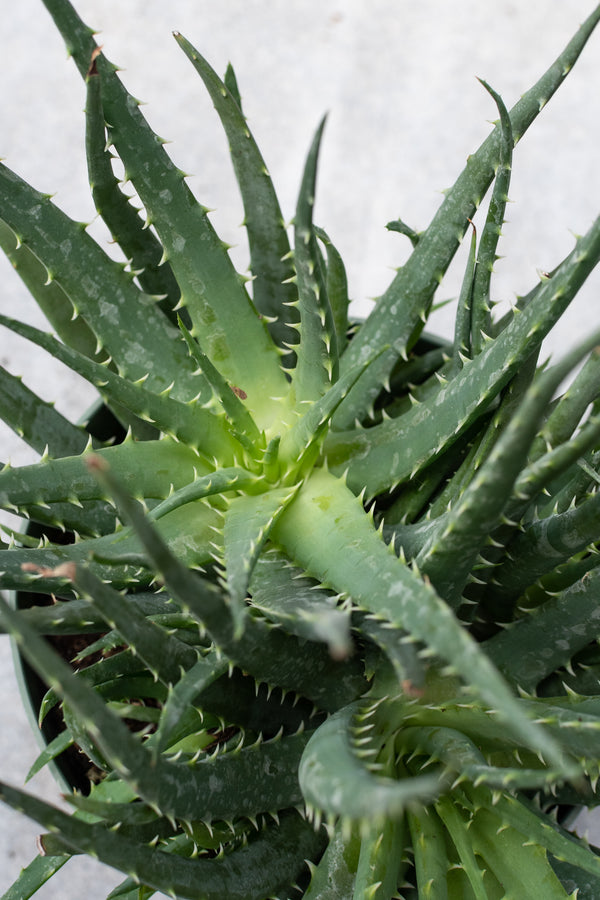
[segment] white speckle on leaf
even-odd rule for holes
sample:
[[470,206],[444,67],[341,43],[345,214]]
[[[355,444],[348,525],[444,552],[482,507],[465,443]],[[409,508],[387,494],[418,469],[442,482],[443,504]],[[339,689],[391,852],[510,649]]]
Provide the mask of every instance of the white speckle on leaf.
[[117,311],[113,305],[106,301],[100,301],[99,306],[100,313],[102,317],[106,317],[111,324],[117,326],[119,325]]
[[[94,280],[88,276],[84,276],[81,281],[81,286],[87,296],[94,299],[98,298],[99,291],[98,286]],[[104,302],[104,306],[111,306],[105,300]],[[104,316],[105,312],[101,310],[101,314]]]
[[129,345],[125,358],[126,362],[131,364],[139,362],[144,359],[145,352],[143,346],[140,344],[135,342]]

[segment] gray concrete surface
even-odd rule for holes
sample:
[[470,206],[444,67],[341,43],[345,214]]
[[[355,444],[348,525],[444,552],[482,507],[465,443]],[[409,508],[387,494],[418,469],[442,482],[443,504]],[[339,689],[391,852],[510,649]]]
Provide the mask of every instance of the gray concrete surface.
[[[171,153],[180,167],[193,174],[191,185],[204,204],[215,209],[213,221],[223,237],[237,246],[233,253],[240,266],[246,265],[241,207],[227,158],[226,142],[201,84],[169,33],[180,29],[222,73],[230,59],[236,68],[249,120],[275,180],[285,214],[291,218],[305,152],[322,113],[330,111],[321,163],[316,217],[338,245],[346,261],[356,310],[365,312],[409,251],[404,238],[385,232],[384,224],[399,215],[417,229],[426,225],[440,200],[439,191],[450,185],[469,154],[487,134],[496,110],[474,76],[483,76],[512,104],[548,65],[595,4],[589,0],[482,3],[478,0],[291,0],[275,3],[264,0],[169,0],[77,0],[80,15],[102,32],[98,38],[110,58],[124,67],[128,89],[147,103],[146,113],[158,133],[172,140]],[[538,271],[550,268],[572,247],[572,232],[583,233],[597,214],[600,198],[597,150],[599,143],[600,34],[595,36],[571,76],[515,153],[512,199],[495,280],[495,299],[507,303],[534,284]],[[0,65],[0,157],[42,191],[57,192],[57,202],[76,219],[90,221],[95,215],[86,188],[83,148],[83,87],[40,0],[5,1]],[[74,418],[85,409],[94,393],[55,363],[48,365],[16,338],[0,335],[0,362]],[[14,689],[6,643],[0,640],[0,676],[6,703],[0,707],[0,776],[19,785],[37,752]],[[40,900],[102,899],[120,877],[97,865],[74,861],[39,894]],[[0,891],[34,852],[35,826],[0,808]],[[599,275],[595,275],[576,301],[548,348],[559,353],[600,320]],[[0,309],[38,323],[40,318],[4,259],[0,259]],[[34,455],[4,428],[0,432],[0,459],[22,465]],[[463,262],[460,256],[439,296],[455,296]],[[437,316],[438,331],[449,333],[452,311],[444,309]],[[39,790],[55,801],[58,792],[49,779],[40,779]]]

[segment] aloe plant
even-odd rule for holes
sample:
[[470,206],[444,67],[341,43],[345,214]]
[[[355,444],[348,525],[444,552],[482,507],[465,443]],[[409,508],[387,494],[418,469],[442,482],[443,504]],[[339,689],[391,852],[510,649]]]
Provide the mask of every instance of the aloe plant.
[[[82,227],[7,167],[0,165],[0,242],[57,336],[3,315],[0,322],[95,385],[116,426],[110,441],[71,423],[5,370],[0,370],[0,412],[42,457],[37,464],[0,471],[0,505],[36,523],[26,534],[6,528],[0,566],[2,588],[54,597],[52,605],[19,609],[0,601],[0,624],[47,686],[39,721],[58,708],[65,726],[32,766],[35,772],[72,744],[84,752],[97,773],[87,792],[69,795],[72,815],[2,781],[0,798],[40,822],[43,852],[22,872],[6,897],[28,897],[74,854],[88,852],[126,875],[110,897],[141,898],[158,891],[185,898],[485,898],[594,897],[600,893],[600,855],[558,823],[557,809],[598,803],[598,495],[600,330],[556,364],[539,363],[541,345],[600,258],[600,219],[510,313],[498,319],[491,308],[491,278],[510,182],[513,149],[573,66],[600,17],[598,6],[551,67],[509,112],[493,87],[483,83],[499,121],[449,190],[431,224],[420,233],[398,220],[388,226],[409,236],[413,251],[365,322],[351,322],[345,268],[330,236],[312,221],[322,122],[308,151],[290,239],[266,166],[247,125],[233,69],[222,80],[183,35],[174,36],[202,80],[225,129],[245,209],[252,283],[238,275],[207,214],[68,0],[44,0],[86,84],[86,157],[95,204],[127,262],[117,263]],[[468,230],[470,245],[452,341],[433,340],[423,331],[443,276]],[[61,658],[46,637],[88,635],[75,660]],[[479,236],[469,223],[490,187],[489,209]],[[130,181],[142,206],[141,215],[125,193]],[[124,182],[114,175],[112,153],[124,164]],[[556,395],[565,379],[583,361],[571,385]]]

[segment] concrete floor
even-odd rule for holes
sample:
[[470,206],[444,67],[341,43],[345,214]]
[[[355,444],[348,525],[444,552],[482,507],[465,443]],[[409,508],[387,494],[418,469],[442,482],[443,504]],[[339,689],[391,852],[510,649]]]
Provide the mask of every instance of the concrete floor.
[[[229,59],[235,66],[249,120],[271,170],[285,214],[291,219],[304,156],[322,112],[330,111],[322,156],[316,214],[345,257],[357,312],[368,310],[372,298],[383,291],[408,249],[404,238],[384,231],[385,222],[400,216],[418,230],[426,225],[439,202],[439,191],[452,184],[467,156],[484,139],[497,112],[474,76],[483,76],[511,105],[550,63],[595,4],[590,0],[558,4],[551,0],[496,0],[492,7],[477,0],[419,0],[291,0],[281,5],[258,0],[226,0],[218,5],[201,0],[78,0],[75,5],[84,19],[102,32],[98,38],[109,58],[123,66],[129,91],[147,102],[146,113],[157,132],[173,141],[170,149],[179,167],[194,174],[190,184],[203,203],[215,210],[212,220],[223,238],[236,245],[234,259],[245,266],[241,207],[228,163],[226,144],[201,84],[169,33],[177,28],[223,73]],[[515,153],[511,206],[495,280],[495,298],[506,303],[535,283],[538,271],[550,268],[572,247],[572,232],[583,233],[598,213],[600,178],[598,171],[600,69],[598,62],[599,35],[595,35],[571,76]],[[40,0],[20,0],[3,19],[3,52],[0,62],[0,157],[42,191],[57,192],[57,202],[76,219],[90,221],[95,215],[87,193],[83,148],[83,87]],[[19,340],[1,335],[0,362],[67,413],[76,418],[90,402],[94,392],[58,366],[46,366]],[[7,643],[0,640],[0,676],[10,708],[0,708],[0,777],[19,785],[37,752],[16,695]],[[120,877],[91,862],[74,860],[39,893],[40,900],[94,900],[105,897]],[[0,808],[0,891],[33,855],[36,827]],[[582,291],[548,348],[559,354],[600,318],[598,303],[600,277],[597,272]],[[0,310],[34,322],[41,321],[9,266],[0,258]],[[0,432],[0,459],[23,465],[35,456],[4,428]],[[442,297],[455,296],[461,273],[461,256],[442,289]],[[45,796],[56,800],[57,790],[48,777],[33,782]],[[447,308],[436,317],[438,332],[449,334],[452,313]]]

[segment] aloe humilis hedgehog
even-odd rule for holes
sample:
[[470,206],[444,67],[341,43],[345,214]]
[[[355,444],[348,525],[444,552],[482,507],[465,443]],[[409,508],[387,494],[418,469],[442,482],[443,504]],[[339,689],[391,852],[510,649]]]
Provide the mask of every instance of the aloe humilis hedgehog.
[[[419,235],[399,220],[388,226],[409,236],[414,251],[364,323],[350,322],[344,265],[329,236],[312,222],[321,124],[307,156],[290,241],[268,172],[245,120],[233,70],[222,80],[182,35],[174,35],[208,90],[227,135],[245,209],[252,282],[240,278],[206,214],[68,0],[44,0],[86,83],[86,154],[94,201],[128,263],[119,265],[76,222],[6,167],[0,167],[0,235],[2,245],[59,337],[2,315],[0,324],[42,348],[93,384],[123,430],[124,440],[104,442],[66,419],[2,369],[2,413],[43,457],[38,464],[0,471],[1,507],[70,535],[65,544],[7,530],[0,568],[3,589],[52,595],[55,603],[19,611],[1,601],[0,623],[48,687],[39,717],[60,706],[65,726],[39,758],[36,769],[75,743],[100,773],[88,793],[71,795],[72,815],[2,782],[0,798],[40,822],[43,852],[22,872],[8,896],[29,896],[75,853],[89,853],[126,874],[114,897],[258,898],[547,898],[600,896],[600,856],[557,821],[558,808],[598,804],[600,706],[598,632],[599,332],[557,364],[539,365],[540,346],[600,258],[600,218],[566,257],[501,319],[492,314],[489,285],[509,188],[513,148],[566,76],[600,18],[598,7],[553,65],[509,113],[494,88],[484,84],[500,116],[492,133],[468,161],[428,228]],[[452,342],[430,341],[423,333],[437,288],[465,233],[472,235]],[[71,666],[42,637],[71,634],[95,635]],[[492,196],[480,236],[469,222],[489,188]],[[140,216],[122,190],[131,181],[144,210]],[[111,151],[123,161],[124,183],[113,174]],[[567,375],[583,362],[570,386],[556,396]]]

